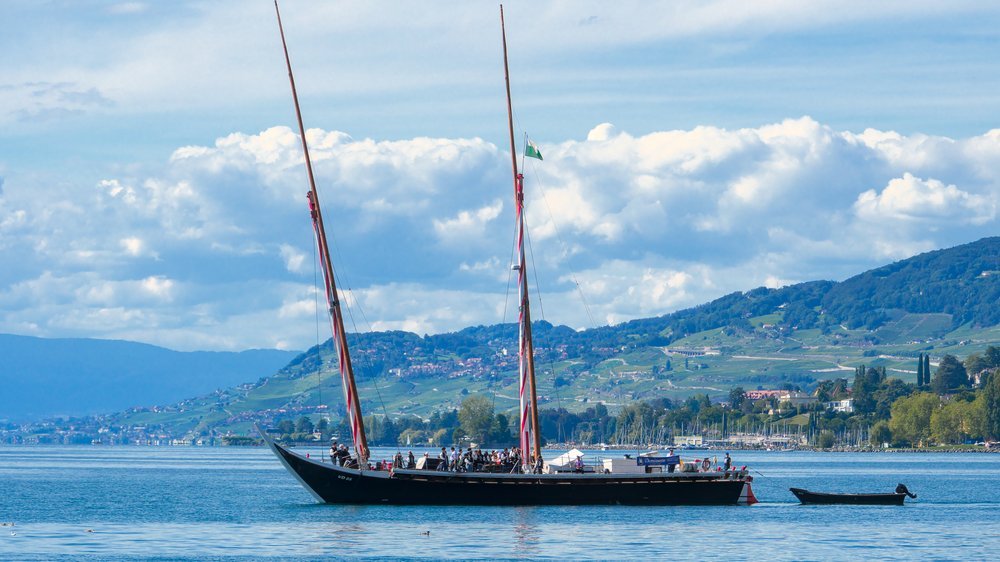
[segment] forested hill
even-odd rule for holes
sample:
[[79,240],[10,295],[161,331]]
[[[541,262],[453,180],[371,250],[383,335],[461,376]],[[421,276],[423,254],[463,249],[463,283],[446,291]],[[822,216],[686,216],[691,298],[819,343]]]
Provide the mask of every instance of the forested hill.
[[[729,294],[706,304],[655,318],[642,319],[584,331],[537,321],[533,330],[539,364],[569,360],[575,365],[567,369],[569,374],[584,370],[627,349],[662,348],[680,343],[693,334],[716,330],[731,338],[761,337],[761,325],[768,326],[766,337],[781,338],[797,331],[816,330],[845,342],[888,343],[903,336],[895,327],[907,315],[934,314],[933,320],[920,320],[923,332],[939,337],[963,325],[973,328],[995,326],[1000,323],[1000,237],[991,237],[953,248],[929,252],[857,275],[842,282],[824,281],[807,282],[776,289],[761,288]],[[509,324],[465,328],[458,332],[426,336],[403,332],[353,334],[349,336],[362,375],[377,376],[381,374],[443,375],[457,371],[452,361],[480,361],[467,367],[473,372],[504,372],[516,363],[516,326]],[[281,374],[292,377],[315,371],[317,357],[314,349],[296,359]],[[910,337],[919,332],[907,331]]]
[[[700,306],[657,317],[630,321],[617,325],[582,331],[537,321],[533,333],[541,361],[571,357],[594,360],[608,355],[606,350],[652,346],[667,346],[690,335],[720,328],[730,335],[751,334],[758,328],[750,319],[771,315],[772,328],[779,332],[814,329],[826,332],[836,328],[875,330],[907,314],[949,314],[951,329],[967,324],[977,327],[1000,325],[1000,237],[991,237],[953,248],[925,253],[851,277],[843,282],[823,281],[806,282],[777,289],[760,288],[730,294]],[[350,335],[351,346],[365,356],[360,368],[373,374],[410,367],[415,363],[431,363],[440,357],[483,358],[496,354],[506,340],[513,347],[517,328],[511,324],[470,327],[457,332],[420,337],[408,332],[384,332]],[[285,369],[286,374],[315,371],[316,360],[315,349],[298,358]]]
[[882,325],[898,311],[914,313],[945,313],[951,315],[955,326],[968,323],[980,326],[1000,325],[1000,237],[991,237],[953,248],[926,253],[860,274],[831,287],[821,303],[827,314],[850,326],[875,328]]
[[842,282],[820,281],[802,283],[778,289],[759,288],[730,294],[700,306],[653,318],[636,320],[578,334],[583,338],[594,337],[619,344],[637,343],[666,345],[690,334],[721,327],[736,331],[753,330],[748,319],[780,311],[782,315],[774,320],[779,327],[787,329],[828,328],[843,325],[852,329],[862,328],[874,330],[907,313],[943,313],[951,316],[952,327],[968,324],[975,326],[1000,325],[1000,237],[991,237],[952,248],[925,253],[854,276]]

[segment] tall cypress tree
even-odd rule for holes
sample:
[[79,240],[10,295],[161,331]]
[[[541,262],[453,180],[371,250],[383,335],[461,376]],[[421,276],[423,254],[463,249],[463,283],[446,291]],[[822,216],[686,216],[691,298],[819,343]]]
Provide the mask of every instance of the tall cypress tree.
[[924,355],[924,385],[926,386],[930,384],[931,380],[931,376],[930,361],[929,354]]
[[923,355],[924,354],[920,353],[918,359],[917,379],[917,383],[916,383],[918,387],[923,386],[924,382],[924,370]]

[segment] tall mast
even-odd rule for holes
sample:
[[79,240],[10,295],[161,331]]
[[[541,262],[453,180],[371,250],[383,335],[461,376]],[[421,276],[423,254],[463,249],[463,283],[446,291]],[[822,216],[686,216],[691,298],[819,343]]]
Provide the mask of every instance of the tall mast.
[[541,458],[541,439],[538,418],[533,346],[531,331],[531,323],[524,242],[525,227],[524,217],[523,175],[518,170],[514,131],[505,27],[502,4],[500,9],[509,132],[511,158],[514,182],[514,192],[516,216],[518,264],[515,266],[518,272],[518,283],[520,296],[519,315],[519,374],[520,416],[519,437],[522,453],[522,466],[526,471],[531,469],[531,453],[533,453],[536,461]]
[[310,189],[307,196],[321,262],[330,317],[334,344],[338,357],[338,362],[354,446],[360,467],[366,467],[369,455],[355,379],[344,327],[342,312],[326,235],[300,108],[289,56],[277,3],[275,0],[275,8],[291,87],[304,155]]

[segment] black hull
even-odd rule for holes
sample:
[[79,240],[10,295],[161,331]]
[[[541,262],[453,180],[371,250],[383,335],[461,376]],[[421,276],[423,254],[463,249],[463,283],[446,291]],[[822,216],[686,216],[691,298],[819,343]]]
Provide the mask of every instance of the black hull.
[[838,494],[814,492],[798,488],[789,488],[802,504],[839,504],[862,505],[903,505],[906,494],[902,493],[845,494]]
[[718,472],[695,475],[673,474],[643,474],[625,475],[603,474],[537,475],[511,474],[459,473],[414,470],[396,470],[393,474],[383,471],[359,471],[313,460],[291,451],[265,437],[268,444],[284,465],[317,500],[327,503],[354,504],[469,505],[730,505],[755,502],[748,478],[727,477]]

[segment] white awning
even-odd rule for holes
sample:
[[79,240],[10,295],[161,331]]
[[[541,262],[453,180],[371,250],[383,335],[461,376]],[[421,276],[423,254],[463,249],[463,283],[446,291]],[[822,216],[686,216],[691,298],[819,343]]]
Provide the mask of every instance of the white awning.
[[585,453],[575,448],[553,459],[546,461],[546,465],[559,467],[568,465],[573,462],[579,457],[583,457]]

